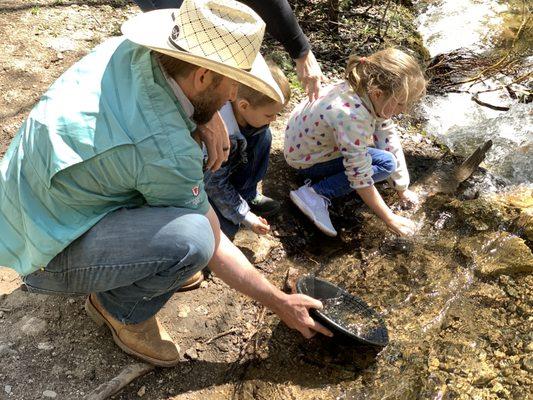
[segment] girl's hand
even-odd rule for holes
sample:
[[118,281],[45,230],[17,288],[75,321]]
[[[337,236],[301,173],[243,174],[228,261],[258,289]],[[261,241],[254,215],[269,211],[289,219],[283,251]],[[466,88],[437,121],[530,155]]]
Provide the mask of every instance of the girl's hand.
[[262,235],[267,234],[270,230],[270,226],[267,221],[267,220],[262,217],[259,217],[254,215],[255,217],[252,222],[251,227],[252,231],[258,234]]
[[415,206],[419,205],[419,199],[418,195],[414,192],[408,189],[405,189],[407,190],[397,192],[400,199],[404,205],[408,206],[409,208]]
[[406,218],[396,214],[392,214],[390,221],[386,221],[388,227],[395,233],[401,236],[405,236],[414,235],[416,227],[414,222]]

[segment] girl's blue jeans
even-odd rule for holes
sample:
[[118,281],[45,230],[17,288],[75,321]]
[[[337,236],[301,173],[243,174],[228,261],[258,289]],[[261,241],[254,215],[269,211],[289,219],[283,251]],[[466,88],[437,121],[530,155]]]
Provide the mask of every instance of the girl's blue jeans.
[[[297,172],[313,182],[312,188],[319,194],[331,199],[346,195],[354,191],[350,184],[346,175],[342,157],[325,162],[316,164],[309,168],[300,170]],[[393,154],[384,150],[369,147],[368,151],[372,159],[372,167],[373,173],[372,178],[375,182],[379,182],[388,178],[395,170],[397,166],[397,160]]]
[[214,236],[209,222],[206,217],[191,210],[173,207],[143,207],[128,209],[124,208],[110,213],[56,256],[45,268],[23,277],[29,292],[51,294],[76,295],[96,292],[101,305],[115,318],[124,323],[139,323],[155,315],[186,280],[206,266],[214,251]]

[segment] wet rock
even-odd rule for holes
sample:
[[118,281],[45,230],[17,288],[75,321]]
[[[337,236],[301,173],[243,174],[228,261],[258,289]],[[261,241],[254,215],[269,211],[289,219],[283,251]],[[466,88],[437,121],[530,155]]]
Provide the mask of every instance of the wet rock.
[[246,229],[241,229],[236,236],[234,243],[248,256],[252,263],[257,264],[265,261],[273,249],[279,246],[279,242],[275,241],[268,235],[258,235],[251,231]]
[[479,362],[477,370],[476,368],[474,379],[472,380],[472,384],[479,387],[485,385],[495,378],[496,378],[498,374],[496,370],[491,366],[485,362]]
[[530,372],[533,372],[533,355],[531,354],[527,354],[523,359],[521,364],[524,369]]
[[504,391],[504,388],[502,384],[498,382],[497,382],[492,386],[491,391],[491,392],[495,393],[499,393]]
[[495,202],[518,215],[514,222],[514,228],[530,241],[533,241],[533,189],[520,186],[512,190],[495,196]]
[[458,245],[459,250],[466,256],[472,259],[476,267],[476,273],[481,276],[488,277],[495,277],[503,274],[508,275],[512,275],[520,273],[529,273],[533,272],[533,254],[522,238],[505,232],[492,232],[465,239],[461,241]]
[[440,361],[436,358],[430,358],[428,362],[428,368],[430,372],[432,372],[438,370],[440,365]]
[[464,224],[471,227],[477,231],[486,231],[490,229],[497,230],[499,225],[506,222],[510,224],[510,221],[518,216],[514,213],[509,213],[505,207],[495,201],[480,197],[476,199],[467,201],[453,200],[447,205],[457,209],[457,220],[462,222]]

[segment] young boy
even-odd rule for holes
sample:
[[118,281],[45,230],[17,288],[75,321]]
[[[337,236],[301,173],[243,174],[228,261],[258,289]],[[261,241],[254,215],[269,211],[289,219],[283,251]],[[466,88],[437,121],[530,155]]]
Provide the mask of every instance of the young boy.
[[278,103],[264,95],[245,85],[241,85],[235,101],[226,103],[220,111],[229,133],[231,145],[229,159],[215,172],[207,171],[204,176],[205,188],[211,203],[219,219],[222,231],[232,240],[235,236],[241,224],[259,234],[266,234],[271,228],[264,217],[273,215],[279,211],[280,206],[279,202],[257,192],[257,186],[266,174],[272,138],[269,125],[288,102],[290,98],[290,87],[287,79],[279,67],[272,62],[268,62],[269,68],[285,99],[285,104]]

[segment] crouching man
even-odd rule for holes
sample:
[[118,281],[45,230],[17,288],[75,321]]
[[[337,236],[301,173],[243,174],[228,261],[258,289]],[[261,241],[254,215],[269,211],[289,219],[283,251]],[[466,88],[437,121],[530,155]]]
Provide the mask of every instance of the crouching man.
[[246,84],[283,103],[282,96],[258,50],[263,36],[264,24],[251,9],[232,0],[186,0],[179,10],[160,10],[136,16],[122,25],[124,36],[109,39],[63,74],[50,88],[32,110],[0,163],[0,263],[20,272],[29,291],[52,294],[89,294],[85,309],[94,320],[108,326],[117,345],[126,352],[158,366],[172,366],[179,362],[179,350],[155,316],[176,290],[198,283],[198,274],[206,265],[229,285],[268,306],[289,326],[310,338],[316,331],[331,334],[309,317],[308,308],[321,308],[321,302],[305,296],[284,294],[265,279],[221,232],[216,215],[210,207],[203,186],[203,154],[193,136],[198,133],[208,136],[215,133],[202,127],[218,115],[217,110],[235,95],[239,83]]

